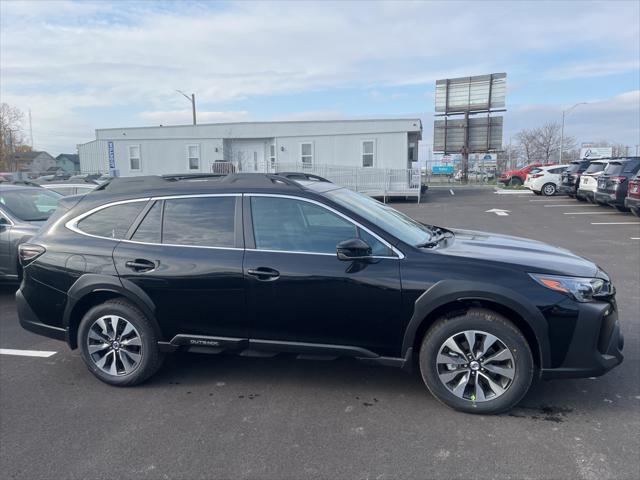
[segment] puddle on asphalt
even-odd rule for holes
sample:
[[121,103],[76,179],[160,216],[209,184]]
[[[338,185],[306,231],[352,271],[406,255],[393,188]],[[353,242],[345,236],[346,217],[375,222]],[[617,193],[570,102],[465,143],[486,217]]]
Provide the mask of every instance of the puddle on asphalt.
[[528,418],[534,420],[541,420],[556,423],[563,423],[567,418],[567,414],[573,412],[573,408],[551,406],[547,405],[541,405],[543,406],[535,407],[519,406],[514,408],[508,415],[508,416],[516,418]]

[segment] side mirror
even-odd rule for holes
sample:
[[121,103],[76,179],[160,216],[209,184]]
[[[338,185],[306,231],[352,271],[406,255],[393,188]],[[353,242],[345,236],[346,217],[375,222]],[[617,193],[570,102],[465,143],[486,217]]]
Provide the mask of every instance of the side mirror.
[[365,260],[370,259],[372,255],[372,249],[366,242],[358,238],[354,238],[340,242],[337,246],[337,258],[342,261]]

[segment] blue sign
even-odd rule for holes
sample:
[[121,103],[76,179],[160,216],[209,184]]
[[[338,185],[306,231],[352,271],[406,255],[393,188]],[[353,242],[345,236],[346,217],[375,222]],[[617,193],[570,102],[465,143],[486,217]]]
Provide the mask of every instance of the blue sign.
[[109,173],[111,176],[115,176],[116,171],[115,158],[114,146],[113,141],[108,141],[107,145],[108,147],[108,155],[109,169]]
[[433,166],[432,169],[432,174],[441,174],[450,175],[454,173],[454,166],[450,165],[445,165],[447,166]]

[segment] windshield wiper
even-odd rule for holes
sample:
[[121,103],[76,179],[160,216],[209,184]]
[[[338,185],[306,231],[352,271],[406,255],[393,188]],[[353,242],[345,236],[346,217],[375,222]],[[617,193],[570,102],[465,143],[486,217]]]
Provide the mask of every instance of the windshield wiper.
[[444,230],[439,228],[435,228],[432,237],[427,241],[416,245],[417,248],[432,248],[438,245],[440,241],[445,240],[443,239],[453,238],[453,233],[447,230]]

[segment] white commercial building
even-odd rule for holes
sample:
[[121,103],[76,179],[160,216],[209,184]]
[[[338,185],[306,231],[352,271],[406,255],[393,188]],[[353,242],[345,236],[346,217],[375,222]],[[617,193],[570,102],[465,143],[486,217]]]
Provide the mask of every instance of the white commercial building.
[[261,122],[100,129],[96,130],[96,140],[78,146],[81,170],[85,172],[104,172],[115,171],[119,176],[189,173],[267,172],[301,170],[326,176],[335,181],[362,191],[372,188],[380,195],[405,194],[404,190],[416,190],[415,180],[412,176],[412,162],[418,161],[418,145],[422,135],[421,119],[373,119],[363,120]]

